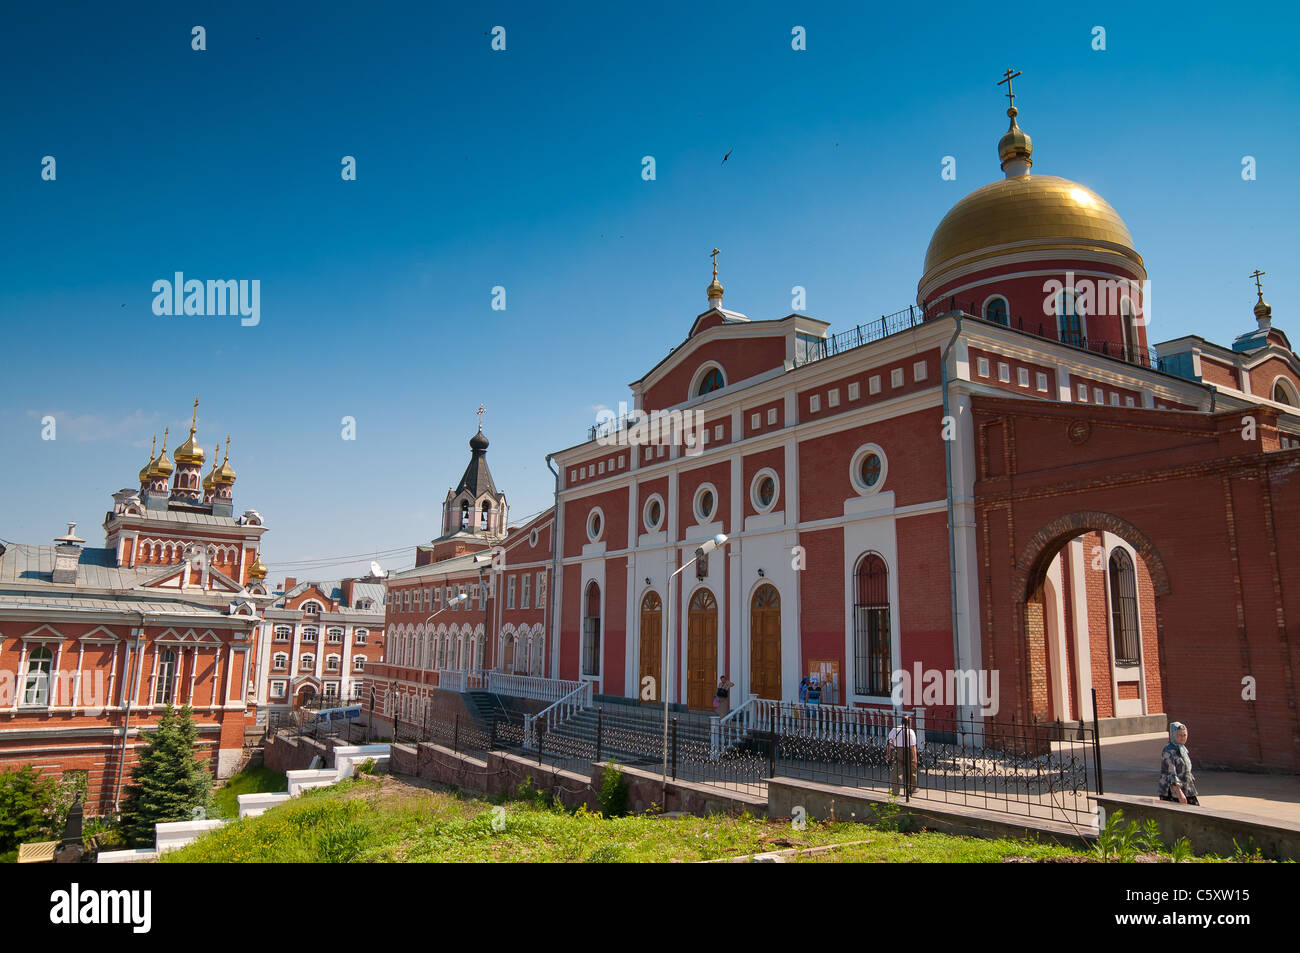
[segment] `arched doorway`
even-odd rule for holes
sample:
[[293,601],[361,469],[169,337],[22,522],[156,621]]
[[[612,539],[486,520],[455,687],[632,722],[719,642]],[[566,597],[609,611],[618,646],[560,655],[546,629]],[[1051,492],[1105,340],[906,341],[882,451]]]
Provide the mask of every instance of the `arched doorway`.
[[717,602],[711,591],[703,587],[693,595],[689,605],[687,667],[688,671],[687,702],[690,709],[711,709],[718,677],[717,664]]
[[782,699],[781,667],[781,618],[779,593],[772,584],[764,584],[756,590],[751,600],[750,639],[750,692],[763,699]]
[[[646,592],[641,603],[640,618],[640,662],[637,692],[642,701],[653,704],[662,702],[661,670],[662,648],[662,603],[656,592]],[[648,687],[645,681],[647,677],[654,679]]]
[[508,674],[513,674],[515,670],[516,646],[516,637],[514,633],[510,633],[505,636],[503,652],[502,671]]
[[302,685],[297,693],[296,707],[304,707],[313,703],[317,693],[315,687],[309,684]]

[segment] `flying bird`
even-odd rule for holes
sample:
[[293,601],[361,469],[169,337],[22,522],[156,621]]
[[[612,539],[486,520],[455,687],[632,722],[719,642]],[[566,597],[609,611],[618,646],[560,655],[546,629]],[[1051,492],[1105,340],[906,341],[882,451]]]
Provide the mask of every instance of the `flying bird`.
[[730,150],[724,155],[722,159],[722,163],[725,163],[734,150]]

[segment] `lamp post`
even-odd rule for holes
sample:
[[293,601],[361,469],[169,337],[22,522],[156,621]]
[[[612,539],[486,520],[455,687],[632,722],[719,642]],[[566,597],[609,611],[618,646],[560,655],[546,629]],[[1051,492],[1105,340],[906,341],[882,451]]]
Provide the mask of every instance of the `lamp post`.
[[423,624],[427,625],[431,620],[442,613],[455,607],[459,607],[461,603],[466,602],[469,596],[465,593],[460,593],[455,596],[450,598],[445,606],[429,616],[425,619]]
[[[668,581],[668,636],[665,640],[665,666],[661,682],[672,678],[671,670],[672,648],[673,641],[672,632],[674,618],[672,608],[673,587],[676,577],[686,569],[715,550],[725,545],[728,537],[724,534],[717,534],[696,549],[694,557],[671,574]],[[664,700],[663,759],[663,782],[666,788],[668,772],[668,748],[669,694],[660,685]]]

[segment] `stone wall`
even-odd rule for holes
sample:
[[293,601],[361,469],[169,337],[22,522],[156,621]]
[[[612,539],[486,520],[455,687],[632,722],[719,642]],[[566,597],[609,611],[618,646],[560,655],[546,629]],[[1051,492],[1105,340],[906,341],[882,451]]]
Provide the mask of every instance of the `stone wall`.
[[1107,815],[1123,809],[1122,826],[1135,822],[1141,827],[1152,818],[1159,824],[1164,842],[1168,847],[1185,836],[1196,854],[1213,854],[1226,857],[1234,856],[1238,847],[1247,852],[1258,849],[1265,858],[1275,860],[1300,860],[1300,824],[1283,820],[1262,818],[1257,816],[1183,805],[1154,798],[1119,795],[1099,795],[1096,801]]

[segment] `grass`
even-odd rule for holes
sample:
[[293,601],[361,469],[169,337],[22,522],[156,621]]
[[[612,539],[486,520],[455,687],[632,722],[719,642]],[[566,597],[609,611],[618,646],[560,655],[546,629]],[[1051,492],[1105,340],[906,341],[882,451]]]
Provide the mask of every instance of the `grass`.
[[282,793],[288,791],[286,775],[262,766],[249,768],[233,776],[221,787],[214,792],[212,817],[232,819],[238,816],[238,795],[253,793]]
[[1072,856],[1065,848],[1009,841],[989,841],[930,833],[910,834],[879,831],[861,824],[808,822],[803,830],[794,830],[789,822],[747,817],[667,817],[652,815],[605,818],[581,808],[574,813],[549,804],[539,794],[492,801],[449,791],[414,788],[391,779],[360,779],[309,792],[258,817],[235,821],[166,856],[162,862],[658,862],[710,860],[783,849],[812,847],[866,840],[868,844],[845,848],[811,860],[987,862],[1010,856],[1039,858]]

